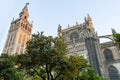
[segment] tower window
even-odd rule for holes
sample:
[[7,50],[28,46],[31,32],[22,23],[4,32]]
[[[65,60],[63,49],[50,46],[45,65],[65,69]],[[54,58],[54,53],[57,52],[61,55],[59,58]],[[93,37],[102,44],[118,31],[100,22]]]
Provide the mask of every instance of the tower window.
[[13,39],[12,44],[14,44],[15,39],[16,35],[15,33]]
[[27,25],[26,24],[25,29],[27,29]]
[[10,46],[12,42],[13,34],[11,34],[9,42],[9,46]]
[[63,37],[65,34],[65,32],[62,32]]
[[8,45],[9,43],[10,35],[9,35],[7,40],[6,47],[10,45]]
[[18,43],[21,43],[21,39],[22,35],[20,34],[19,33],[18,39]]
[[71,41],[79,39],[79,34],[77,32],[73,32],[70,36],[70,40],[73,40]]
[[118,70],[113,66],[110,66],[108,70],[109,74],[110,80],[118,80],[119,76]]
[[105,49],[104,52],[103,51],[106,61],[113,61],[114,59],[112,52],[110,49]]
[[31,32],[31,29],[29,27],[29,32]]
[[25,16],[24,19],[27,19],[27,16]]
[[21,26],[23,26],[23,23],[21,23]]

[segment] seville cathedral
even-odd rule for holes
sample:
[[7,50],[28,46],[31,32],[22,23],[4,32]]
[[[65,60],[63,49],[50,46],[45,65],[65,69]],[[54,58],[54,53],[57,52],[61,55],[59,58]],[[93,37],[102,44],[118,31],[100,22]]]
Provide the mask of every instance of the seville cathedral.
[[[68,53],[69,57],[71,55],[85,56],[83,57],[88,60],[89,64],[93,67],[96,73],[104,78],[105,78],[108,80],[118,80],[118,78],[120,74],[120,52],[116,46],[115,47],[114,39],[112,35],[113,34],[117,33],[116,32],[113,28],[112,30],[112,34],[108,35],[98,36],[98,35],[95,31],[93,24],[92,19],[88,14],[87,17],[84,18],[84,22],[81,24],[80,25],[77,21],[76,24],[77,25],[71,26],[68,25],[68,28],[64,29],[63,30],[61,25],[58,25],[58,36],[62,36],[65,40],[65,42],[67,46]],[[28,21],[29,15],[27,4],[26,4],[22,10],[19,14],[19,18],[15,19],[15,20],[13,19],[10,26],[7,37],[5,45],[3,49],[3,53],[12,54],[19,54],[24,52],[25,51],[26,43],[30,38],[31,37],[32,27],[32,21],[31,23]],[[101,43],[100,42],[100,38],[107,38],[111,40],[112,41]]]

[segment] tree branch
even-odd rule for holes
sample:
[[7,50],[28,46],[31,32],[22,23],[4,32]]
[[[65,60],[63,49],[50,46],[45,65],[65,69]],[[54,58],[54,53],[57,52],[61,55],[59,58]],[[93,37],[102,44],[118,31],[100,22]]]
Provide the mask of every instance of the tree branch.
[[50,67],[49,72],[50,72],[51,80],[53,80],[53,76],[51,72],[52,72],[52,68],[54,67]]
[[60,70],[60,72],[58,74],[53,80],[55,80],[62,74]]
[[46,79],[41,75],[39,73],[36,69],[33,68],[33,69],[37,74],[39,76],[44,80]]
[[50,80],[49,72],[47,63],[46,66],[46,68],[45,68],[47,75],[48,80]]

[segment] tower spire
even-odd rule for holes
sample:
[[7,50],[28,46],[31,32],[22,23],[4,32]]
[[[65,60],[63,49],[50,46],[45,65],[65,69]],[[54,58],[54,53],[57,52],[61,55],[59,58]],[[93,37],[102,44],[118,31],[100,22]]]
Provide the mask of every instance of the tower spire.
[[78,21],[76,21],[76,25],[78,25]]
[[58,37],[62,36],[62,27],[59,23],[58,28],[58,32],[57,30],[58,34]]
[[20,15],[19,13],[20,18],[28,19],[29,15],[28,8],[29,3],[26,3],[24,7],[20,13]]
[[88,13],[87,15],[87,19],[85,16],[85,25],[86,25],[89,30],[90,28],[90,31],[94,32],[94,29],[92,19],[89,15]]
[[87,19],[88,21],[92,21],[92,19],[89,15],[88,13],[87,15]]
[[25,12],[23,11],[28,11],[28,7],[26,7],[30,4],[28,3],[27,2],[22,11]]
[[91,26],[93,26],[92,19],[89,15],[88,13],[87,16],[87,24]]
[[85,24],[87,21],[86,17],[85,16],[84,18]]

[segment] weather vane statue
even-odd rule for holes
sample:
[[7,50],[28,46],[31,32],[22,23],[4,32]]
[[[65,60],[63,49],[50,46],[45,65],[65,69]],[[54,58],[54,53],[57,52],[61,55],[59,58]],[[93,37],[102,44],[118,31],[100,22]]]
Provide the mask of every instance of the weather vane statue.
[[30,4],[28,3],[26,3],[26,6]]
[[23,11],[28,11],[27,5],[29,5],[29,3],[26,3],[26,4],[23,9]]

